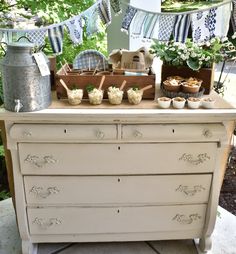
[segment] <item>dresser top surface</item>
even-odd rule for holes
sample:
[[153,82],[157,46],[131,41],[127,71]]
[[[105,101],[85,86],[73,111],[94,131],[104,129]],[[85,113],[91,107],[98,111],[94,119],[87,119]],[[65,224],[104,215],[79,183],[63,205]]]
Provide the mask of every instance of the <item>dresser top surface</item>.
[[[191,122],[198,122],[202,119],[205,122],[220,122],[226,120],[236,120],[236,109],[216,93],[212,91],[210,97],[216,100],[214,109],[190,109],[186,107],[183,109],[173,109],[175,108],[163,109],[159,108],[156,100],[143,100],[139,105],[132,105],[125,101],[120,105],[111,105],[108,101],[104,101],[101,105],[94,106],[89,104],[89,102],[85,101],[81,104],[76,106],[69,105],[67,100],[57,100],[55,93],[52,93],[52,104],[46,109],[33,112],[24,112],[17,113],[8,111],[3,108],[0,108],[0,120],[49,120],[62,122],[69,121],[79,122],[88,119],[88,122],[99,120],[109,120],[118,122],[123,120],[126,121],[137,118],[137,121],[143,121],[145,118],[154,121],[152,120],[163,122],[169,121],[174,122],[184,121]],[[157,97],[161,97],[160,91],[157,89]]]

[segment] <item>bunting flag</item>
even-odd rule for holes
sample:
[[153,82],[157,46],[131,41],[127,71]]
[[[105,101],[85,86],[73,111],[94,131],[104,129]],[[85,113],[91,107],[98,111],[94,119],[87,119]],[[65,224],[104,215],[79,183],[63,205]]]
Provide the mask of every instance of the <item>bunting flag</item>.
[[111,6],[115,14],[116,15],[120,14],[122,12],[120,0],[110,0]]
[[127,10],[126,8],[126,12],[123,19],[122,24],[121,30],[128,33],[129,28],[132,21],[137,11],[137,9],[131,6],[128,6]]
[[69,34],[71,39],[74,44],[81,44],[83,41],[83,31],[82,22],[82,18],[81,16],[77,16],[65,23],[69,31]]
[[216,18],[215,31],[214,35],[218,37],[223,37],[227,36],[227,35],[229,28],[230,19],[231,11],[231,4],[229,3],[224,5],[223,5],[217,8],[216,11]]
[[[127,34],[131,27],[131,34],[136,35],[141,35],[145,38],[155,38],[162,41],[168,41],[173,33],[175,41],[181,42],[185,42],[187,37],[190,24],[191,22],[193,42],[195,42],[208,40],[215,36],[220,37],[226,36],[229,28],[230,13],[232,13],[231,21],[234,24],[233,27],[236,31],[236,0],[233,0],[233,12],[231,12],[231,1],[229,0],[200,11],[194,11],[175,14],[171,13],[155,13],[137,9],[128,4],[122,23],[121,30],[127,32]],[[0,40],[9,43],[16,41],[21,36],[25,36],[37,46],[42,46],[44,43],[45,37],[47,33],[54,53],[58,54],[62,52],[63,40],[63,26],[66,25],[68,29],[72,42],[76,44],[82,43],[83,39],[83,20],[85,21],[86,33],[89,36],[99,31],[100,25],[99,21],[106,25],[110,24],[111,20],[111,7],[116,15],[122,11],[120,0],[97,0],[91,7],[79,15],[57,24],[54,24],[47,27],[42,27],[35,29],[16,29],[0,28]]]
[[48,31],[48,35],[49,39],[53,52],[57,54],[61,54],[62,53],[63,43],[64,32],[63,31],[63,26],[61,25],[49,29]]
[[[216,36],[216,32],[217,12],[217,8],[210,8],[212,9],[201,12],[195,13],[191,15],[191,22],[193,34],[192,33],[193,41],[196,42],[206,41]],[[220,25],[217,26],[220,27]]]
[[193,13],[191,15],[191,21],[192,33],[192,37],[194,42],[200,42],[208,40],[210,37],[208,26],[204,25],[207,24],[204,22],[208,19],[209,11],[199,11],[201,12]]
[[87,36],[90,36],[99,31],[99,21],[98,6],[99,5],[95,4],[92,6],[84,12],[82,16],[84,19],[86,28],[86,32]]
[[99,3],[98,4],[98,9],[99,15],[101,20],[104,25],[109,25],[111,22],[111,13],[110,4],[110,0],[103,0]]
[[142,11],[138,10],[132,22],[132,34],[136,35],[140,35],[142,31],[143,25],[146,19],[148,14],[144,11]]
[[157,39],[161,41],[169,41],[171,35],[173,31],[175,20],[175,15],[161,15],[159,19],[159,26],[158,37]]
[[45,44],[45,39],[47,32],[47,30],[34,30],[30,31],[26,33],[26,37],[37,46],[41,46]]
[[174,39],[176,42],[180,42],[185,43],[185,42],[187,38],[188,33],[190,25],[190,16],[188,14],[184,14],[182,15],[178,15],[175,20],[173,33]]
[[154,31],[154,30],[156,27],[157,22],[159,18],[159,16],[154,14],[148,14],[148,15],[144,23],[144,29],[143,36],[144,38],[148,38],[148,39],[152,38]]
[[[25,37],[26,33],[22,31],[18,30],[20,31],[13,31],[10,30],[6,31],[1,31],[0,36],[0,41],[4,42],[8,44],[13,42],[17,42],[17,41],[22,38],[20,37]],[[21,41],[23,41],[22,39]],[[25,41],[25,38],[24,39]]]

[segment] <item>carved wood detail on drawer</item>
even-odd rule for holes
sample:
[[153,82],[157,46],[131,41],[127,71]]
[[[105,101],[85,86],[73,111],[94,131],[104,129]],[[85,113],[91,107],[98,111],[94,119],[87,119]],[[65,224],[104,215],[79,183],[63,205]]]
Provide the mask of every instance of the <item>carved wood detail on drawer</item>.
[[121,204],[165,204],[169,203],[176,204],[207,203],[208,201],[212,175],[210,174],[206,174],[202,175],[165,175],[159,176],[155,175],[151,176],[85,176],[81,177],[77,176],[24,176],[25,185],[26,199],[28,204],[69,204],[86,205]]
[[83,207],[72,207],[60,208],[62,207],[43,208],[39,209],[35,208],[28,208],[28,216],[30,232],[32,235],[37,234],[66,234],[115,233],[149,232],[168,231],[194,230],[198,231],[203,228],[205,219],[206,205],[184,205],[182,206],[166,206],[122,207],[93,207],[89,208]]

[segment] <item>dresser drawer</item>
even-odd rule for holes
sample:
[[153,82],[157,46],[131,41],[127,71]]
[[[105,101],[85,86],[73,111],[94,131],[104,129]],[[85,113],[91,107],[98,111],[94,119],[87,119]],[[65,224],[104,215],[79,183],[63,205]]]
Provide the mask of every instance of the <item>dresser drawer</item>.
[[144,174],[152,174],[161,173],[165,174],[174,173],[213,172],[215,165],[215,159],[217,148],[217,143],[178,143],[150,144],[36,144],[20,143],[19,147],[20,167],[23,174],[38,175],[91,175]]
[[14,124],[10,130],[10,137],[17,140],[37,141],[66,140],[75,140],[79,141],[88,140],[106,140],[117,139],[117,125],[91,125],[93,124],[88,125],[84,124],[80,125],[76,125],[48,124]]
[[61,204],[65,205],[70,204],[84,205],[115,204],[154,204],[165,204],[170,203],[174,204],[181,203],[207,203],[209,196],[209,192],[211,184],[211,174],[205,175],[185,175],[173,176],[169,175],[165,176],[102,176],[62,177],[50,176],[46,177],[42,176],[24,176],[26,199],[28,204]]
[[183,206],[158,206],[130,207],[105,207],[81,208],[71,207],[63,208],[59,207],[47,208],[28,208],[28,221],[30,233],[31,235],[50,234],[88,234],[111,233],[124,233],[170,231],[182,231],[195,230],[200,233],[203,228],[205,219],[206,205],[187,205]]
[[219,141],[225,134],[225,127],[221,124],[142,124],[138,125],[132,124],[122,125],[121,136],[123,140],[140,142],[141,141],[155,141],[164,142],[185,141]]

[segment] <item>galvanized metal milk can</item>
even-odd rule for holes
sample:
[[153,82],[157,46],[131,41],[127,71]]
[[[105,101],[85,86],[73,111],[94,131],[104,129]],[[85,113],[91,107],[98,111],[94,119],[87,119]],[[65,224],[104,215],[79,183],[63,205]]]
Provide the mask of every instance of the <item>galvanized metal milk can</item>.
[[3,84],[4,105],[6,109],[10,111],[23,112],[28,112],[35,111],[47,108],[51,102],[51,95],[50,76],[41,76],[41,74],[33,56],[34,44],[28,43],[17,42],[17,43],[8,44],[6,53],[1,63],[2,78]]

